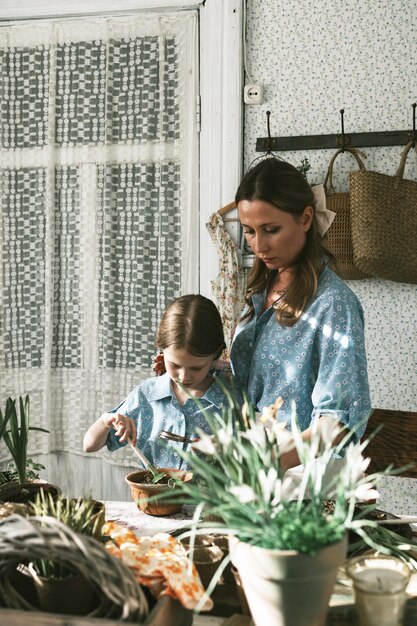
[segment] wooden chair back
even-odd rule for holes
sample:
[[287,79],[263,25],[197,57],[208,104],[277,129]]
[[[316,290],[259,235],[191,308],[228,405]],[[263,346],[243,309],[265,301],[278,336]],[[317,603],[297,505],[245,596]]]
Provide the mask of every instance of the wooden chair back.
[[397,475],[401,476],[417,478],[417,412],[392,410],[374,408],[371,414],[362,440],[367,439],[380,427],[380,429],[365,448],[364,455],[371,458],[371,462],[367,470],[368,474],[375,472],[382,471],[391,464],[396,468],[400,468],[410,464],[414,465]]

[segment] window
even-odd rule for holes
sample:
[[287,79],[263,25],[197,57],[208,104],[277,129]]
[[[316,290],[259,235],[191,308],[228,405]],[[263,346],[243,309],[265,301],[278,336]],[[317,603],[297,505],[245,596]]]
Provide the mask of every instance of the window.
[[[80,450],[83,432],[97,412],[111,406],[151,371],[156,326],[167,303],[182,292],[197,291],[198,273],[188,270],[197,265],[197,246],[189,233],[199,231],[196,207],[198,151],[195,110],[197,99],[197,14],[188,12],[117,18],[90,18],[7,26],[0,29],[0,68],[3,87],[0,106],[0,201],[2,282],[0,296],[1,323],[0,370],[5,392],[15,396],[19,387],[29,393],[36,412],[53,420],[53,447]],[[72,418],[75,405],[80,423],[74,436]]]

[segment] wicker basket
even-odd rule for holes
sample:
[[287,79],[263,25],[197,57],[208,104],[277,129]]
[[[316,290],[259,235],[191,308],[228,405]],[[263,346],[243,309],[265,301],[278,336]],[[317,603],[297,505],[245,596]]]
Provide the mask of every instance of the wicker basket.
[[364,271],[381,278],[404,283],[417,284],[417,181],[404,179],[404,172],[407,156],[413,148],[417,149],[413,142],[409,142],[402,151],[396,175],[391,176],[377,172],[362,170],[350,173],[350,186],[352,217],[352,231],[354,263]]
[[[366,278],[368,275],[362,272],[354,263],[351,224],[351,217],[350,194],[347,192],[335,192],[333,184],[333,169],[336,158],[343,152],[341,148],[335,152],[330,161],[324,185],[326,192],[326,205],[328,209],[336,213],[334,220],[324,237],[324,242],[327,248],[334,256],[336,260],[338,273],[343,279],[354,280]],[[351,154],[356,160],[361,171],[365,171],[359,152],[353,148],[345,147],[344,151]]]
[[97,540],[74,532],[67,526],[54,518],[48,517],[38,517],[25,518],[19,515],[13,515],[0,521],[0,605],[7,608],[33,610],[38,608],[27,599],[16,586],[16,569],[21,564],[27,564],[36,559],[45,559],[66,565],[76,573],[84,577],[94,588],[99,598],[98,605],[89,615],[97,617],[138,622],[144,620],[149,610],[147,601],[143,591],[128,568],[118,559],[110,555]]

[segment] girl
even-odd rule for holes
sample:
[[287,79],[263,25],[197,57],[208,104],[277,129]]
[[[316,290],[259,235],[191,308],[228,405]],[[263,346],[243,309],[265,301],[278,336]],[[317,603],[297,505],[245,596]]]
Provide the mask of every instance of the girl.
[[218,359],[225,346],[221,317],[214,303],[201,295],[185,295],[174,300],[164,312],[157,334],[156,345],[163,353],[166,370],[164,375],[146,380],[134,389],[118,407],[101,415],[90,427],[84,437],[84,451],[95,452],[106,445],[111,452],[133,441],[152,464],[161,467],[183,469],[187,467],[177,451],[180,443],[166,442],[160,438],[161,431],[168,431],[190,440],[195,439],[197,427],[210,434],[204,415],[205,411],[219,412],[226,397],[212,375],[213,362]]

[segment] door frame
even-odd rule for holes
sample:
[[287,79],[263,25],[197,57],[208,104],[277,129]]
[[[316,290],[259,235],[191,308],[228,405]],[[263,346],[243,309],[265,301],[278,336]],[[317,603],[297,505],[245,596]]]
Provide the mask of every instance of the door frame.
[[237,187],[242,175],[243,150],[243,5],[244,0],[208,0],[200,10],[200,83],[201,105],[200,165],[200,293],[211,298],[211,282],[218,275],[219,261],[216,250],[206,228],[206,223],[212,213],[233,200]]

